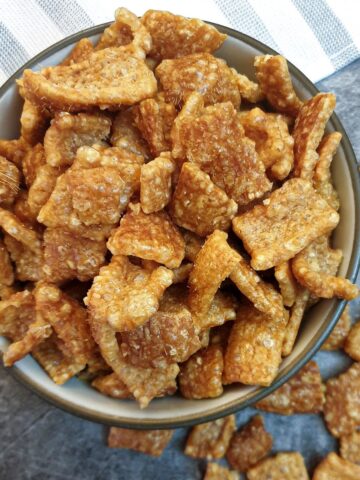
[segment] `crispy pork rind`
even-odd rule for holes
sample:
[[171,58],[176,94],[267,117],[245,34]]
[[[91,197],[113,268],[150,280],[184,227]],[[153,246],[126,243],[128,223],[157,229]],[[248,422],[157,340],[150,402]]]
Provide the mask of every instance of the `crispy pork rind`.
[[356,298],[359,294],[359,290],[357,286],[352,284],[349,280],[335,276],[342,259],[342,251],[338,249],[335,250],[330,247],[328,236],[321,236],[310,244],[295,256],[292,262],[292,270],[298,282],[315,295],[321,298],[328,298],[337,297],[349,300]]
[[160,457],[164,450],[170,441],[174,431],[172,430],[133,430],[115,427],[111,427],[108,438],[108,446],[111,448],[124,448],[133,450],[150,455]]
[[18,167],[21,167],[24,156],[31,147],[21,136],[19,139],[12,140],[0,139],[0,156],[2,156],[13,163]]
[[360,389],[360,363],[354,363],[346,372],[335,378],[330,379],[326,383],[326,401],[324,407],[324,416],[327,427],[333,436],[338,437],[348,434],[360,427],[360,397],[358,393]]
[[271,317],[257,310],[251,305],[244,305],[239,307],[237,314],[237,318],[232,327],[224,357],[224,367],[223,382],[227,384],[239,382],[249,385],[258,385],[267,386],[271,384],[277,374],[281,360],[281,351],[287,319],[283,316],[277,318]]
[[254,141],[257,153],[260,159],[263,163],[270,176],[278,180],[283,180],[288,176],[294,164],[294,155],[293,151],[294,141],[289,132],[287,124],[281,115],[267,114],[257,107],[247,112],[243,112],[240,116],[241,123],[245,131],[245,135]]
[[314,170],[319,158],[317,150],[324,133],[325,127],[335,107],[336,101],[335,95],[331,93],[320,93],[307,101],[302,107],[296,119],[295,126],[293,131],[294,143],[294,154],[295,164],[294,175],[304,179],[311,180],[313,177]]
[[268,454],[272,447],[272,436],[266,431],[263,419],[260,415],[256,415],[243,427],[238,431],[234,433],[231,439],[230,444],[226,452],[226,457],[231,467],[240,472],[244,472],[255,465]]
[[210,53],[219,48],[228,36],[219,32],[216,28],[197,19],[190,19],[164,11],[148,10],[143,16],[141,20],[151,35],[152,39],[152,47],[149,53],[150,56],[157,59],[167,59],[180,57],[191,54],[205,52]]
[[46,130],[49,124],[49,116],[48,112],[42,110],[35,104],[34,104],[29,100],[25,99],[22,111],[20,118],[21,130],[21,136],[29,145],[34,146],[39,142],[43,141]]
[[23,244],[29,248],[32,252],[37,253],[41,246],[41,242],[38,234],[34,230],[27,227],[12,213],[6,210],[0,208],[0,226],[7,234]]
[[127,150],[133,154],[141,156],[146,160],[150,159],[150,155],[147,143],[143,138],[139,130],[134,123],[134,111],[133,106],[117,113],[113,121],[112,125],[110,141],[113,146]]
[[164,92],[166,101],[170,101],[176,106],[181,106],[187,98],[193,92],[199,92],[204,98],[205,104],[212,104],[230,101],[236,109],[240,104],[240,95],[237,86],[237,81],[233,71],[229,68],[224,60],[217,58],[207,53],[195,53],[176,59],[163,60],[155,71]]
[[179,381],[179,388],[181,393],[185,398],[192,399],[196,399],[213,398],[218,397],[223,393],[222,378],[224,364],[222,347],[219,345],[212,345],[200,350],[192,355],[180,368]]
[[81,113],[74,115],[65,112],[61,112],[56,115],[45,135],[44,144],[47,164],[53,167],[60,167],[72,165],[78,148],[85,145],[91,146],[107,139],[110,133],[111,123],[110,118],[105,115],[99,114]]
[[309,480],[303,457],[299,452],[285,452],[283,453],[278,453],[276,456],[264,459],[258,464],[247,471],[247,476],[248,480],[305,480]]
[[279,388],[256,404],[256,408],[269,412],[285,415],[289,415],[305,413],[321,413],[325,399],[321,375],[318,366],[315,361],[310,361],[293,377]]
[[129,390],[125,384],[120,379],[114,372],[110,374],[96,377],[92,382],[91,385],[96,389],[103,394],[114,398],[121,399],[133,398]]
[[277,265],[293,257],[318,237],[328,233],[335,228],[339,221],[339,214],[329,206],[327,202],[316,193],[310,182],[302,179],[291,179],[284,183],[282,187],[276,190],[264,201],[264,205],[257,205],[251,210],[233,219],[233,228],[236,234],[243,242],[245,248],[251,256],[251,266],[256,270],[265,270]]
[[271,56],[273,55],[256,56],[254,64],[257,79],[261,89],[264,93],[268,101],[276,111],[296,117],[302,105],[302,101],[298,98],[293,86],[286,59],[282,55]]
[[179,267],[184,257],[185,251],[185,246],[181,235],[168,216],[165,211],[148,214],[143,213],[139,204],[135,204],[124,216],[121,220],[120,225],[112,234],[108,242],[108,249],[115,255],[133,255],[144,259],[153,260],[170,268],[175,268]]
[[[345,342],[351,328],[351,323],[350,310],[349,305],[347,305],[330,335],[324,343],[321,348],[324,350],[330,350],[328,351],[338,350],[344,347]],[[360,361],[360,355],[359,358]]]
[[19,191],[20,177],[20,173],[17,167],[11,162],[4,157],[0,155],[0,204],[9,206],[13,203]]
[[216,459],[223,458],[227,449],[232,435],[236,428],[235,419],[235,415],[231,415],[206,423],[196,425],[192,428],[186,442],[184,452],[185,454],[194,458]]
[[231,471],[227,468],[223,466],[216,463],[208,463],[206,468],[206,472],[204,477],[203,480],[239,480],[239,475],[236,471]]
[[234,320],[236,317],[236,313],[239,303],[236,297],[229,293],[217,291],[215,295],[208,311],[205,318],[202,323],[202,330],[207,329],[214,327],[223,325],[226,321],[230,320]]
[[297,294],[297,283],[293,275],[290,263],[288,260],[277,265],[274,270],[274,274],[279,286],[284,305],[290,307],[294,304]]
[[305,311],[308,305],[310,297],[310,293],[307,289],[299,288],[297,292],[295,300],[290,312],[289,320],[286,327],[282,350],[282,355],[286,356],[290,355],[293,349],[302,320],[304,316]]
[[43,251],[40,247],[36,252],[23,243],[17,240],[10,235],[5,234],[4,238],[4,242],[12,260],[15,265],[16,279],[22,281],[33,281],[35,282],[41,279],[43,275],[42,269],[43,265]]
[[83,61],[87,59],[94,50],[94,46],[89,38],[81,38],[75,45],[69,54],[69,55],[59,64],[63,66],[67,66],[75,64]]
[[172,175],[175,169],[175,165],[172,159],[170,152],[164,152],[157,158],[143,165],[141,169],[140,184],[140,201],[142,210],[147,214],[156,212],[161,210],[169,203],[171,196]]
[[336,210],[339,210],[339,198],[337,192],[333,186],[330,169],[333,158],[340,143],[342,136],[340,132],[333,132],[323,138],[318,149],[319,158],[316,164],[313,177],[313,184],[316,191],[328,202],[330,206]]
[[24,177],[26,185],[29,189],[33,183],[41,166],[45,165],[46,161],[44,148],[42,144],[38,143],[27,152],[24,157],[22,163],[22,170]]
[[347,354],[356,361],[360,362],[360,323],[359,321],[353,325],[346,339],[344,347]]
[[360,477],[360,466],[353,463],[340,457],[336,453],[332,452],[326,456],[316,468],[313,475],[313,480],[358,480]]
[[189,262],[190,263],[183,263],[177,268],[172,270],[174,274],[173,280],[173,284],[177,284],[187,282],[188,279],[193,267],[193,263]]
[[240,74],[235,70],[233,68],[233,72],[236,78],[238,88],[241,98],[251,103],[257,103],[265,99],[265,95],[260,86],[260,85],[250,80],[246,75]]
[[0,240],[0,285],[5,286],[11,286],[14,282],[14,273],[13,268],[8,251],[2,240]]
[[350,434],[346,435],[340,437],[340,454],[343,459],[347,460],[356,464],[360,465],[360,431],[355,431]]
[[12,211],[19,220],[26,226],[34,229],[40,232],[42,231],[42,228],[37,221],[37,215],[34,214],[31,209],[28,200],[28,190],[20,190],[12,207]]
[[207,315],[216,293],[220,286],[223,280],[229,276],[236,266],[239,260],[239,255],[227,244],[227,234],[216,229],[207,239],[197,256],[192,270],[190,275],[188,284],[190,288],[189,293],[188,304],[197,328],[201,330],[203,325],[207,325]]
[[37,171],[36,176],[32,184],[29,189],[28,194],[28,203],[30,211],[32,216],[37,217],[41,209],[46,203],[50,197],[55,187],[57,179],[63,172],[63,168],[53,167],[49,165],[41,165]]
[[205,239],[198,236],[190,231],[186,230],[182,230],[182,234],[185,242],[185,258],[190,261],[193,262],[195,261],[197,255],[201,249],[205,241]]
[[235,201],[230,199],[223,190],[215,185],[207,174],[201,170],[197,165],[186,162],[182,166],[181,171],[171,203],[170,212],[175,223],[203,237],[212,233],[215,229],[227,230],[231,224],[231,219],[237,214],[237,205]]

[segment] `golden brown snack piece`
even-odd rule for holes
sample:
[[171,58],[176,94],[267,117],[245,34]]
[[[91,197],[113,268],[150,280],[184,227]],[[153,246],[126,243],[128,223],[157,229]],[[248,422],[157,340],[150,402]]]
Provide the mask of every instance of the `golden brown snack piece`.
[[323,386],[320,372],[318,366],[315,361],[310,361],[293,377],[279,388],[256,404],[256,408],[269,412],[285,415],[291,415],[301,413],[318,413],[322,411],[325,399]]
[[161,455],[171,439],[174,430],[133,430],[121,428],[111,427],[108,438],[108,446],[111,448],[124,448],[133,450],[153,456],[161,456]]
[[255,57],[254,65],[258,82],[268,101],[277,112],[285,113],[294,117],[296,117],[301,107],[303,102],[298,98],[293,86],[286,59],[280,55],[266,55]]
[[358,480],[360,477],[360,466],[341,458],[336,453],[332,452],[326,456],[316,468],[313,476],[313,480]]
[[16,279],[22,281],[37,281],[41,279],[43,274],[42,270],[43,264],[43,251],[41,247],[35,251],[29,248],[28,246],[9,235],[5,234],[4,238],[4,242],[12,260],[15,264]]
[[219,290],[216,293],[204,320],[202,324],[202,330],[214,327],[223,325],[226,321],[230,320],[234,320],[236,317],[236,313],[239,303],[236,297],[231,294],[226,293]]
[[136,155],[142,156],[146,160],[150,159],[150,155],[148,147],[139,130],[134,123],[134,106],[117,113],[112,124],[110,141],[113,146],[127,150]]
[[14,273],[9,254],[3,241],[0,239],[0,285],[5,286],[11,286],[14,282]]
[[337,192],[333,186],[330,169],[333,158],[340,143],[342,136],[340,132],[334,132],[324,136],[318,149],[319,158],[316,164],[313,177],[313,184],[315,189],[335,210],[339,210],[339,198]]
[[149,53],[152,58],[159,59],[166,59],[180,57],[194,53],[206,52],[210,53],[219,48],[225,40],[227,36],[221,33],[214,27],[205,23],[198,19],[190,19],[164,11],[148,10],[142,17],[141,21],[149,32],[153,42],[152,47]]
[[227,230],[231,224],[231,220],[237,212],[237,205],[235,201],[230,199],[223,190],[215,185],[207,174],[201,170],[197,165],[186,162],[182,166],[181,171],[171,203],[170,213],[175,223],[201,236],[205,236],[212,233],[215,229]]
[[43,270],[46,278],[50,281],[55,283],[59,283],[73,279],[84,281],[90,280],[98,274],[101,266],[105,263],[106,245],[106,241],[96,241],[81,237],[61,228],[47,228],[44,234],[44,263]]
[[163,60],[156,69],[156,75],[159,80],[165,95],[166,101],[170,101],[176,106],[181,106],[187,98],[193,92],[199,92],[204,98],[205,104],[212,104],[230,101],[236,109],[240,104],[240,95],[237,86],[236,77],[224,60],[215,57],[208,53],[195,53],[176,59]]
[[30,149],[25,155],[22,162],[22,170],[24,177],[26,185],[29,189],[33,183],[41,166],[45,165],[46,161],[44,148],[42,144],[38,143]]
[[264,100],[265,96],[259,84],[256,83],[250,80],[246,75],[240,74],[234,69],[233,70],[236,77],[237,83],[238,88],[242,99],[243,99],[251,103],[257,103]]
[[247,476],[248,480],[305,480],[309,480],[303,457],[299,452],[285,452],[283,453],[279,453],[273,457],[268,458],[262,461],[257,465],[249,470],[248,469]]
[[244,472],[255,465],[268,454],[272,447],[272,437],[265,429],[263,418],[259,415],[256,415],[243,427],[238,431],[234,433],[231,439],[230,444],[226,452],[226,457],[231,467],[240,472]]
[[37,216],[31,211],[30,206],[28,200],[28,190],[20,190],[12,207],[12,211],[19,220],[26,226],[34,229],[40,232],[42,228],[37,221]]
[[330,335],[324,343],[321,348],[324,350],[328,350],[330,351],[334,350],[338,350],[344,347],[345,340],[348,335],[351,328],[351,321],[349,305],[347,305]]
[[140,203],[132,206],[121,220],[120,225],[112,234],[108,242],[108,249],[115,255],[131,255],[150,260],[153,260],[170,268],[175,268],[179,267],[184,257],[185,251],[185,247],[184,242],[177,228],[174,226],[169,217],[165,211],[148,214],[143,213],[140,207]]
[[299,288],[296,295],[295,301],[290,311],[289,321],[286,326],[285,335],[282,348],[282,355],[286,356],[290,355],[294,347],[297,336],[306,308],[308,305],[310,297],[310,293],[307,289]]
[[289,261],[281,263],[275,267],[274,272],[275,277],[279,285],[280,290],[284,305],[290,308],[294,303],[296,299],[298,286],[292,272],[291,266]]
[[293,257],[318,237],[328,233],[335,228],[339,221],[339,214],[328,205],[326,201],[319,196],[308,181],[296,178],[289,180],[271,194],[269,198],[264,201],[264,205],[257,205],[251,210],[233,219],[233,228],[236,234],[243,242],[246,249],[251,256],[251,266],[256,270],[265,270],[281,263]]
[[343,459],[347,460],[356,464],[360,465],[360,431],[355,431],[350,434],[346,435],[340,437],[340,454]]
[[125,383],[121,381],[119,377],[114,373],[110,374],[96,377],[91,383],[93,387],[103,394],[114,398],[121,399],[133,398],[130,392]]
[[14,214],[4,209],[0,208],[0,226],[7,234],[15,239],[29,248],[32,252],[37,253],[41,246],[41,242],[38,234],[32,229],[27,227],[22,223],[19,220]]
[[56,184],[57,179],[63,172],[63,168],[53,167],[49,165],[44,165],[39,167],[34,181],[30,187],[28,193],[28,203],[30,211],[32,216],[37,217],[42,207],[45,205],[54,189]]
[[94,46],[89,38],[81,38],[75,45],[71,51],[68,55],[59,65],[65,66],[72,65],[83,61],[87,59],[94,50]]
[[27,152],[30,148],[30,146],[21,136],[19,139],[9,140],[4,139],[0,139],[0,155],[5,157],[8,160],[12,162],[19,168],[21,167],[23,157]]
[[206,317],[216,293],[224,279],[228,277],[239,261],[239,255],[227,244],[227,234],[216,229],[207,239],[195,260],[194,266],[189,277],[189,293],[188,304],[196,326],[200,331],[207,322]]
[[173,269],[174,276],[173,279],[173,284],[177,284],[187,282],[188,279],[193,267],[193,263],[189,262],[190,263],[182,263],[179,268]]
[[206,423],[196,425],[192,428],[186,442],[184,453],[189,456],[195,458],[218,459],[224,456],[229,444],[232,435],[236,428],[235,419],[235,415],[231,415]]
[[324,133],[325,127],[335,107],[336,101],[335,95],[331,93],[319,93],[305,103],[302,107],[296,120],[293,132],[294,142],[294,150],[295,164],[294,175],[311,181],[319,156],[317,150]]
[[331,298],[335,296],[349,300],[356,298],[359,294],[359,290],[357,286],[352,284],[349,280],[335,276],[342,259],[342,251],[338,249],[332,249],[329,244],[329,238],[326,236],[321,236],[315,240],[295,256],[292,262],[292,270],[298,282],[319,298]]
[[360,362],[360,323],[359,321],[353,325],[348,336],[347,337],[345,343],[345,352],[354,360]]
[[219,396],[223,393],[222,378],[224,364],[222,347],[219,345],[212,345],[200,350],[192,355],[180,368],[179,383],[179,388],[181,393],[185,398],[192,399],[214,398]]
[[39,142],[43,141],[46,130],[49,124],[49,116],[48,112],[41,111],[41,109],[30,101],[25,98],[22,112],[20,117],[21,131],[21,136],[29,145],[34,146]]
[[269,386],[277,375],[281,359],[281,351],[287,319],[283,316],[278,318],[271,317],[257,310],[251,305],[244,305],[239,307],[237,314],[237,318],[234,323],[231,331],[224,357],[224,366],[223,383],[228,384],[236,382],[240,382],[249,385],[256,385]]
[[19,191],[20,177],[20,173],[17,167],[11,162],[4,157],[0,155],[0,204],[5,205],[11,205],[14,201]]
[[231,471],[227,468],[223,466],[216,463],[208,463],[207,466],[205,475],[203,479],[204,480],[239,480],[239,476],[237,472],[233,471]]
[[143,165],[141,169],[140,182],[140,201],[142,210],[147,214],[162,210],[169,202],[171,197],[171,191],[172,175],[175,169],[170,152],[162,152],[159,157]]
[[292,137],[289,133],[288,127],[282,115],[267,114],[257,107],[247,112],[243,112],[240,116],[241,124],[244,128],[246,136],[255,142],[256,150],[267,171],[276,179],[281,180],[285,179],[289,175],[294,163],[294,158],[293,149],[294,141]]
[[100,143],[110,135],[111,119],[104,114],[79,113],[75,115],[65,112],[61,112],[56,115],[46,133],[44,140],[44,145],[47,164],[53,167],[60,167],[72,165],[78,148],[85,145],[91,146],[94,144]]
[[204,239],[195,234],[190,231],[186,230],[181,230],[185,243],[185,258],[193,262],[195,261],[197,255],[201,249],[205,241]]
[[354,363],[348,370],[337,377],[329,379],[326,383],[326,401],[324,407],[324,416],[326,424],[332,435],[336,437],[340,437],[344,435],[349,434],[360,427],[360,397],[356,394],[360,388],[360,363]]

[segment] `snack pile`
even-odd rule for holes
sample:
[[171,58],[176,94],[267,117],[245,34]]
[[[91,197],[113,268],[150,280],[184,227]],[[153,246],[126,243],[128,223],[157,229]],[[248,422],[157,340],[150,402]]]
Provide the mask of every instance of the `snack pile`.
[[[20,139],[0,141],[0,226],[3,233],[0,248],[0,333],[12,341],[4,356],[4,365],[11,366],[30,352],[58,385],[81,373],[101,393],[121,399],[135,399],[143,409],[155,398],[178,392],[188,399],[218,398],[229,383],[269,386],[276,377],[282,358],[291,353],[305,311],[321,298],[339,297],[350,300],[358,296],[358,288],[347,279],[336,276],[343,252],[331,247],[330,235],[339,222],[339,200],[331,180],[330,165],[342,135],[323,132],[335,106],[335,95],[323,92],[304,102],[294,92],[285,58],[268,55],[255,57],[256,84],[212,54],[227,37],[202,21],[150,10],[140,18],[120,7],[114,23],[106,29],[95,46],[87,38],[80,40],[62,64],[37,71],[26,70],[17,85],[24,100]],[[347,349],[355,349],[358,330],[347,341]],[[294,469],[299,468],[299,459],[293,456]],[[273,460],[277,466],[284,460],[280,457]]]

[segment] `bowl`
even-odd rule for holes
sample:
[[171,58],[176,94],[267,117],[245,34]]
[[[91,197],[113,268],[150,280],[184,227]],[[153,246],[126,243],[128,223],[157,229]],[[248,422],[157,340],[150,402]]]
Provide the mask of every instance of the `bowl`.
[[[133,400],[119,400],[104,396],[79,379],[74,378],[62,386],[56,385],[30,355],[23,359],[9,370],[12,375],[46,400],[71,413],[90,420],[111,425],[132,428],[174,428],[208,421],[230,414],[253,404],[280,386],[299,370],[317,351],[333,329],[347,302],[334,299],[321,301],[309,311],[304,319],[293,352],[283,361],[278,375],[272,385],[267,388],[237,385],[227,386],[221,398],[198,400],[190,400],[175,396],[154,400],[147,409],[141,410]],[[328,132],[336,130],[342,133],[343,138],[332,168],[334,183],[338,191],[341,203],[341,219],[333,237],[335,247],[343,249],[344,257],[338,273],[354,282],[359,267],[360,255],[360,183],[355,156],[347,136],[335,113],[330,120],[327,128]],[[62,61],[79,39],[86,36],[95,41],[108,23],[84,30],[65,39],[50,47],[32,59],[12,76],[0,89],[0,138],[17,138],[19,131],[19,118],[21,111],[22,101],[17,91],[15,80],[20,77],[25,68],[38,70],[44,66],[54,65]],[[253,61],[255,55],[276,53],[270,48],[248,36],[226,27],[214,24],[221,31],[228,34],[228,38],[216,55],[223,58],[231,65],[254,80]],[[289,64],[294,86],[300,98],[307,99],[319,91],[294,65]],[[0,336],[0,350],[5,350],[8,344],[7,340]]]

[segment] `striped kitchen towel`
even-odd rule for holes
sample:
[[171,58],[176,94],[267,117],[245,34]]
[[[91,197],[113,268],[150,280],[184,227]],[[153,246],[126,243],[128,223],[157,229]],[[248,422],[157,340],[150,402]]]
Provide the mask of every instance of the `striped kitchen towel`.
[[195,17],[229,26],[261,41],[284,55],[315,82],[335,72],[360,56],[360,0],[179,0],[57,0],[0,0],[0,84],[29,59],[52,44],[73,33],[91,26],[112,20],[114,11],[118,6],[124,6],[140,15],[149,8],[167,10],[190,17]]

